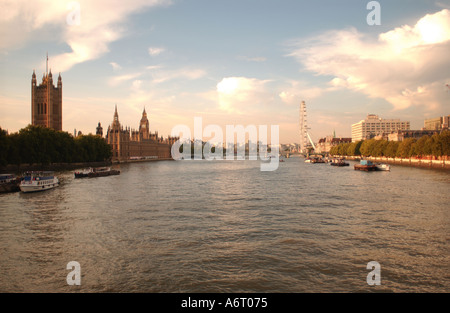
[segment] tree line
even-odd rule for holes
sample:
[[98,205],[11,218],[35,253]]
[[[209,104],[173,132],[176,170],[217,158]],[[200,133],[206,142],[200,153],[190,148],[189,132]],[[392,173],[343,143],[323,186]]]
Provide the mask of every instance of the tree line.
[[111,147],[103,138],[93,135],[83,135],[75,137],[66,132],[54,130],[46,127],[30,125],[16,133],[9,134],[0,128],[0,165],[4,165],[13,164],[17,165],[22,164],[38,164],[67,163],[90,162],[99,162],[109,160],[112,155]]
[[420,157],[433,156],[437,158],[444,156],[450,156],[450,131],[447,130],[432,136],[427,135],[420,138],[421,139],[409,138],[405,139],[401,142],[371,139],[352,143],[341,144],[337,146],[332,147],[330,151],[330,155],[352,156],[357,156],[388,157],[392,158],[397,157],[403,158]]

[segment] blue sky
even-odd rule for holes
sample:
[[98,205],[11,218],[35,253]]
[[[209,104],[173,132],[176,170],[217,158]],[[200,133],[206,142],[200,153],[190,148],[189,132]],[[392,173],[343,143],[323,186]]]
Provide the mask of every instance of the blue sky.
[[[191,127],[195,116],[203,117],[203,124],[234,125],[279,125],[281,143],[298,142],[299,104],[306,100],[312,136],[316,140],[335,131],[337,136],[350,137],[352,125],[371,112],[385,118],[398,118],[411,121],[412,128],[422,128],[424,118],[450,114],[450,93],[445,85],[450,83],[450,3],[446,1],[381,1],[381,25],[369,26],[366,21],[368,1],[354,0],[286,1],[252,0],[228,1],[206,0],[52,1],[46,0],[29,2],[20,1],[0,1],[1,12],[7,12],[0,17],[0,127],[15,132],[31,122],[30,93],[31,75],[34,68],[39,80],[45,70],[45,57],[48,50],[50,67],[53,73],[61,72],[63,83],[63,129],[72,133],[75,128],[85,133],[94,132],[98,121],[106,128],[111,123],[116,103],[121,123],[136,129],[144,106],[149,116],[151,130],[167,137],[175,125],[184,124]],[[80,24],[68,25],[67,15],[78,14]]]

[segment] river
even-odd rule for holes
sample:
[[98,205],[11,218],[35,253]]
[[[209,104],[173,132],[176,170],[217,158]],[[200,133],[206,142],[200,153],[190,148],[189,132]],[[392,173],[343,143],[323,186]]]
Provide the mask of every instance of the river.
[[[340,168],[322,164],[307,164],[300,158],[290,158],[279,164],[278,171],[260,172],[260,161],[168,161],[120,164],[120,176],[75,179],[70,171],[56,173],[61,181],[60,187],[45,192],[30,194],[17,193],[0,195],[0,292],[8,292],[264,292],[282,293],[314,292],[449,292],[450,176],[448,171],[395,166],[391,166],[391,172],[362,172],[353,170],[353,166]],[[65,277],[71,272],[65,266],[71,261],[79,262],[81,270],[81,286],[69,286]],[[371,260],[380,263],[381,286],[369,286],[366,279],[370,271],[366,267]]]

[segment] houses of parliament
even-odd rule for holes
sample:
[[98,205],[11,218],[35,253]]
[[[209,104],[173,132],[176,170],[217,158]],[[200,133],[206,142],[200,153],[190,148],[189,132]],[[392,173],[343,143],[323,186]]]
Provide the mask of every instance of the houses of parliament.
[[[113,160],[122,161],[144,159],[167,159],[171,158],[171,146],[180,138],[168,136],[166,139],[158,136],[158,132],[152,133],[150,132],[149,121],[144,107],[138,130],[131,129],[130,127],[123,127],[120,123],[116,105],[112,124],[108,127],[105,138],[112,148]],[[100,121],[97,127],[96,134],[103,137],[103,131]]]
[[[112,123],[108,128],[105,137],[103,137],[103,128],[99,122],[95,133],[105,139],[112,149],[112,161],[121,162],[125,162],[131,160],[154,159],[167,159],[171,158],[171,148],[173,144],[178,138],[172,137],[164,138],[158,136],[158,132],[151,133],[146,111],[144,110],[137,130],[122,126],[119,121],[118,111],[116,106]],[[32,125],[34,125],[52,128],[57,131],[62,131],[62,79],[60,73],[55,88],[51,71],[46,70],[43,76],[42,81],[38,86],[34,70],[32,75],[31,108],[31,115]],[[47,59],[47,70],[48,68],[48,57]]]

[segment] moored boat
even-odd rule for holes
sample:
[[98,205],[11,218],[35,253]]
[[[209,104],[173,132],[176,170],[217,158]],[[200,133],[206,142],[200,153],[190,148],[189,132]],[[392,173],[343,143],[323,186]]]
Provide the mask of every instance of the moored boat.
[[326,163],[324,159],[317,157],[315,159],[314,157],[311,161],[311,163],[315,163],[313,164],[320,163]]
[[59,186],[59,179],[55,176],[54,176],[53,172],[29,172],[24,174],[24,177],[19,186],[21,191],[25,193],[42,191],[54,188]]
[[119,175],[120,173],[120,171],[119,170],[111,169],[110,167],[106,167],[104,168],[94,168],[92,172],[88,174],[88,177],[101,177],[115,175]]
[[93,171],[93,169],[91,168],[86,168],[88,169],[84,169],[80,171],[75,171],[74,175],[76,179],[77,178],[83,178],[88,177],[89,173],[92,173]]
[[101,177],[115,175],[119,175],[121,171],[113,169],[109,167],[102,167],[100,168],[90,168],[75,172],[75,178],[79,178],[90,177],[88,178],[97,177]]
[[336,166],[340,167],[349,166],[349,163],[344,161],[343,159],[333,159],[330,161],[330,165],[332,166]]
[[0,193],[3,193],[20,191],[20,187],[19,186],[20,182],[20,178],[13,174],[0,174]]
[[354,167],[355,170],[368,171],[375,171],[377,170],[377,166],[370,161],[366,160],[362,160],[361,159],[360,164],[355,164]]
[[377,164],[376,166],[378,171],[390,171],[390,165],[386,164]]

